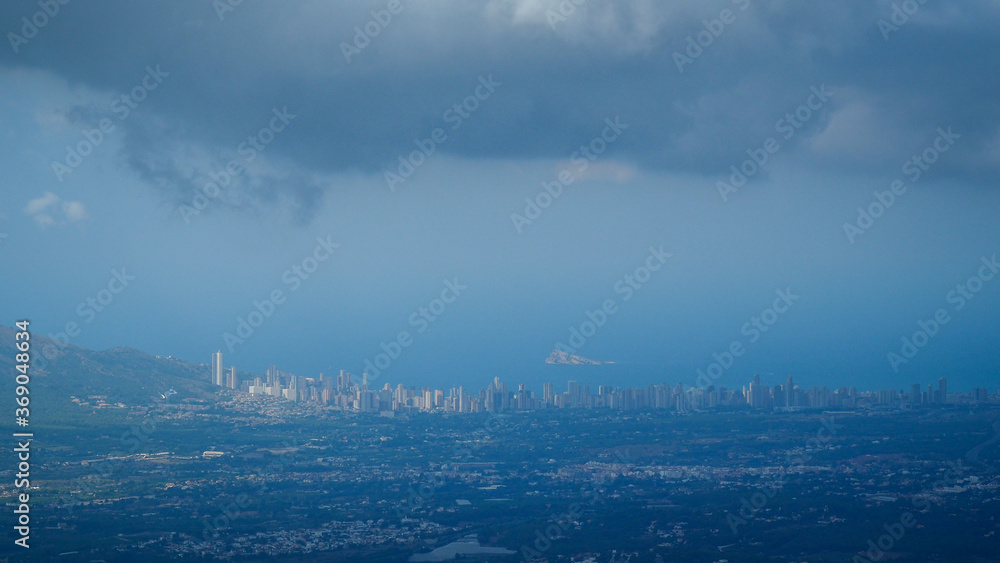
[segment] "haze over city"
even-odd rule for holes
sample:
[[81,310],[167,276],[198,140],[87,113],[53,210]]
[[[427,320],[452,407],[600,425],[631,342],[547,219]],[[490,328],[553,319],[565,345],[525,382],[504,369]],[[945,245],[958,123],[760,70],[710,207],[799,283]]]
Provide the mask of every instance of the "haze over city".
[[[989,2],[923,6],[894,31],[877,23],[894,21],[891,2],[802,5],[732,2],[661,4],[588,2],[550,25],[549,2],[482,2],[442,5],[408,4],[361,50],[356,35],[378,6],[297,2],[220,8],[209,3],[67,5],[31,38],[0,53],[4,115],[3,252],[5,264],[31,264],[31,275],[6,274],[3,314],[12,319],[29,302],[38,331],[57,336],[72,321],[82,328],[70,342],[97,349],[125,345],[202,362],[273,289],[285,290],[288,300],[231,355],[238,364],[262,372],[272,361],[309,376],[341,367],[357,372],[392,339],[454,278],[469,287],[391,366],[394,379],[451,385],[516,373],[537,384],[547,378],[542,360],[608,298],[621,308],[579,351],[586,357],[612,361],[634,382],[687,381],[741,335],[741,326],[770,306],[775,291],[789,288],[803,298],[731,368],[739,382],[757,373],[794,374],[806,383],[871,382],[890,387],[947,376],[961,389],[986,384],[1000,367],[992,337],[999,292],[989,283],[960,311],[946,297],[998,251],[997,149],[996,6]],[[952,313],[952,321],[897,374],[887,357],[942,307]],[[673,255],[626,303],[614,285],[642,265],[651,246]],[[312,254],[318,236],[341,245],[293,294],[283,273]],[[95,317],[79,312],[122,268],[136,280]],[[771,140],[779,147],[734,193],[717,187]],[[688,42],[725,8],[736,18],[694,59]],[[564,170],[573,181],[528,224],[529,206]],[[876,190],[895,200],[861,235],[848,230],[876,200]],[[104,120],[113,128],[76,167],[71,152]],[[198,210],[196,196],[233,161],[241,170]],[[434,149],[402,184],[387,180],[419,146]],[[4,19],[18,36],[32,3],[8,3]],[[600,154],[578,155],[607,129],[606,119],[622,128]],[[951,131],[934,163],[914,165],[941,134]],[[890,193],[896,179],[906,182],[901,196]]]

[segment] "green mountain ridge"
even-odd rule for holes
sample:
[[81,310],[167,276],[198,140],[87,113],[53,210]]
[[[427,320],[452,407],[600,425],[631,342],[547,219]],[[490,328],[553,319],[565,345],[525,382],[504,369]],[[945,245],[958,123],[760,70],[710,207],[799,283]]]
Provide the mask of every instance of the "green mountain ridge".
[[[177,392],[171,402],[189,398],[215,400],[217,388],[209,383],[206,366],[171,358],[157,357],[133,348],[122,346],[103,351],[95,351],[68,344],[61,344],[41,335],[31,334],[30,385],[33,410],[57,414],[61,408],[80,408],[72,403],[71,397],[103,396],[108,403],[150,404],[171,388]],[[0,324],[0,369],[13,374],[16,364],[15,329]],[[51,358],[43,356],[46,351]]]

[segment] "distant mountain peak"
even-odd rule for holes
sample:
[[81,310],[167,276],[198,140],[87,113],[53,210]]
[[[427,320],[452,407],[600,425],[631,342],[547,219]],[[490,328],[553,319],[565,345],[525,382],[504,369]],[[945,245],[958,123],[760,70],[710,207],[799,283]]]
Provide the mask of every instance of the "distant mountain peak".
[[[164,396],[169,388],[183,398],[213,398],[217,390],[208,380],[208,372],[204,366],[176,359],[159,358],[129,346],[120,346],[102,351],[96,351],[52,340],[40,334],[31,334],[32,372],[36,386],[32,388],[33,396],[37,393],[43,403],[52,409],[52,417],[62,408],[79,408],[69,404],[68,396],[105,395],[110,403],[145,404]],[[13,373],[16,350],[15,330],[0,324],[0,369]]]
[[612,364],[615,362],[607,361],[595,360],[572,354],[567,352],[554,349],[550,355],[546,360],[546,364],[577,365],[601,365]]

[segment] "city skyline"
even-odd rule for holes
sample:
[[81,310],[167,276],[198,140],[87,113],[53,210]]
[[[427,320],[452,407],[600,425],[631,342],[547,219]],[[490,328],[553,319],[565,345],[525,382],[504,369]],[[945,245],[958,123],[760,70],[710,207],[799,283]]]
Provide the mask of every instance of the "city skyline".
[[[725,386],[685,387],[682,383],[627,387],[599,385],[593,395],[589,384],[567,379],[565,392],[556,393],[553,381],[542,383],[540,396],[524,383],[516,383],[518,390],[508,390],[505,382],[497,375],[486,388],[468,392],[465,385],[452,386],[446,389],[389,383],[369,385],[368,373],[362,373],[358,382],[349,371],[340,369],[335,379],[321,372],[316,378],[286,373],[271,365],[264,376],[237,380],[235,367],[231,368],[234,375],[221,386],[251,394],[283,398],[293,402],[315,403],[358,412],[380,412],[409,410],[455,412],[491,412],[536,410],[542,408],[649,408],[675,410],[681,412],[706,408],[747,406],[753,409],[824,408],[852,408],[863,407],[1000,402],[1000,386],[992,394],[988,388],[973,388],[971,392],[949,393],[946,377],[938,378],[936,391],[932,382],[925,390],[920,383],[913,383],[906,389],[858,389],[854,386],[840,386],[831,391],[827,386],[816,386],[806,389],[795,385],[793,375],[788,375],[782,384],[770,386],[763,384],[759,374],[740,388],[729,388]],[[213,371],[216,359],[221,362],[221,352],[213,355]]]

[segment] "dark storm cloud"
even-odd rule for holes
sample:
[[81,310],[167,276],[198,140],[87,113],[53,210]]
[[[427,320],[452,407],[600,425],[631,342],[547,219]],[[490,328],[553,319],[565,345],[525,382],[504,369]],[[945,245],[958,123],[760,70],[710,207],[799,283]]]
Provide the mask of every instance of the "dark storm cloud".
[[[323,195],[324,183],[292,162],[279,158],[277,162],[262,157],[285,131],[272,132],[273,140],[264,145],[259,136],[259,130],[270,130],[269,123],[276,118],[273,110],[257,119],[265,126],[254,129],[245,137],[234,140],[228,147],[192,144],[185,128],[159,120],[135,120],[127,127],[123,155],[128,167],[148,184],[160,189],[177,209],[186,223],[221,206],[241,208],[275,207],[279,205],[287,210],[295,221],[304,225],[311,220]],[[298,116],[294,116],[286,126],[291,126]]]
[[[443,112],[473,92],[481,75],[503,84],[439,150],[468,158],[563,158],[598,132],[603,118],[618,115],[633,128],[614,148],[615,156],[654,169],[718,175],[774,131],[775,121],[807,100],[811,86],[827,85],[836,95],[788,144],[797,145],[804,163],[835,169],[846,164],[875,171],[898,167],[901,157],[932,140],[936,127],[949,125],[962,134],[963,152],[940,166],[940,171],[986,182],[995,179],[1000,113],[998,10],[993,3],[925,4],[885,40],[876,23],[893,15],[892,2],[805,3],[778,1],[653,2],[589,0],[564,20],[550,25],[546,12],[560,3],[555,0],[408,3],[348,64],[341,48],[388,2],[329,4],[310,2],[245,2],[219,18],[211,1],[163,3],[71,2],[20,49],[3,48],[0,65],[37,67],[95,89],[124,93],[139,83],[147,65],[160,65],[172,75],[126,122],[125,161],[150,182],[180,192],[258,129],[273,107],[286,107],[301,117],[268,148],[268,156],[280,157],[296,169],[294,181],[259,180],[264,201],[285,188],[299,207],[317,199],[322,186],[305,172],[382,171],[443,123]],[[675,56],[724,9],[731,9],[736,19],[680,72]],[[22,18],[39,10],[35,2],[5,2],[0,8],[6,31],[19,32]],[[203,162],[188,162],[192,146],[210,156]]]

